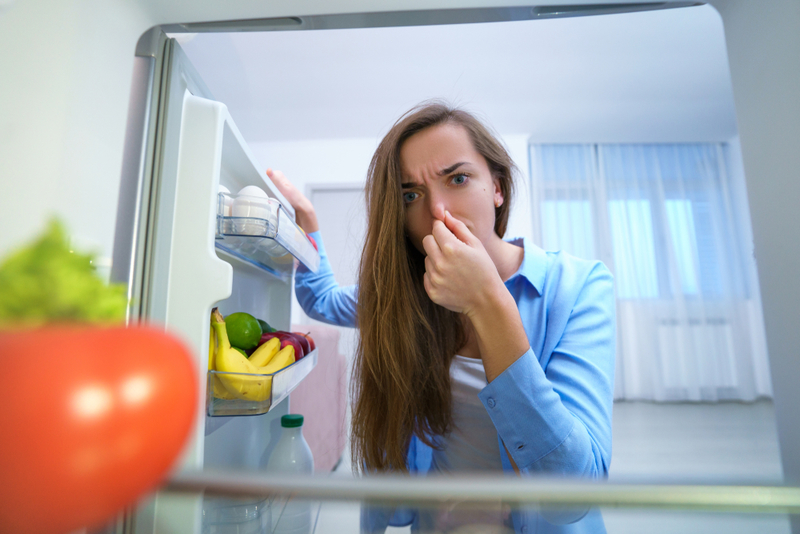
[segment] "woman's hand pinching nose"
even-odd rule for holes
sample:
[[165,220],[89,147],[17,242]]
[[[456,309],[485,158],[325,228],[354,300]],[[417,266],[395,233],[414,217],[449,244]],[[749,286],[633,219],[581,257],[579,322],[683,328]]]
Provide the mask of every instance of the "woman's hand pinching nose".
[[479,239],[472,233],[464,223],[451,215],[449,211],[445,210],[443,221],[448,230],[460,241],[473,247],[478,247],[483,249],[483,246]]
[[445,211],[444,221],[438,220],[434,221],[432,233],[424,238],[422,244],[426,253],[425,264],[426,270],[423,280],[426,291],[433,302],[453,311],[469,315],[485,301],[486,293],[495,291],[497,282],[502,284],[495,265],[478,238],[472,234],[466,225]]

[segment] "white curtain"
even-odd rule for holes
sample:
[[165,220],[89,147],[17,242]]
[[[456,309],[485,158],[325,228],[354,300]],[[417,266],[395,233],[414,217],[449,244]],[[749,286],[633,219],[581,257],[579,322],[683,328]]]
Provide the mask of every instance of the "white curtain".
[[603,261],[615,275],[618,326],[615,399],[677,401],[751,400],[771,394],[766,346],[754,260],[750,224],[743,179],[728,171],[732,159],[725,144],[673,144],[669,145],[531,145],[531,178],[533,183],[534,231],[545,250],[563,250],[576,256]]

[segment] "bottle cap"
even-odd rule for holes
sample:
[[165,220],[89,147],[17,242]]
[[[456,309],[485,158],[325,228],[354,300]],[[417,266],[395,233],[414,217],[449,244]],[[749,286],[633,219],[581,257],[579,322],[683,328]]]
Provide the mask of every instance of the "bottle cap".
[[281,426],[285,428],[289,428],[300,427],[303,425],[304,419],[303,415],[299,414],[289,414],[281,417]]

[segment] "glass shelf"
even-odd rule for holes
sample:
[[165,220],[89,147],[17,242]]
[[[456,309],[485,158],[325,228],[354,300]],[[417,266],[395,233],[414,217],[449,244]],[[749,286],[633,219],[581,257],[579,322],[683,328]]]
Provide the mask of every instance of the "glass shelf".
[[240,195],[235,197],[220,192],[218,196],[217,222],[215,242],[217,248],[257,266],[284,280],[290,276],[293,266],[293,257],[297,259],[313,272],[319,268],[319,255],[303,231],[288,214],[278,200],[271,198]]
[[[318,357],[318,349],[315,349],[296,362],[272,374],[262,374],[226,373],[218,371],[208,371],[206,413],[211,416],[257,415],[266,413],[274,406],[283,401],[311,371],[316,365]],[[214,382],[227,379],[248,380],[254,388],[254,400],[233,399],[231,400],[214,397]]]

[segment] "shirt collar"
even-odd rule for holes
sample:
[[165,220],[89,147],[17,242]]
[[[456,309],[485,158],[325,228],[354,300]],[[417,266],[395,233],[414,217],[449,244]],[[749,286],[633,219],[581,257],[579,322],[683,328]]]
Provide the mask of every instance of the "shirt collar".
[[537,291],[541,295],[543,291],[547,268],[548,257],[545,251],[533,243],[531,239],[527,238],[514,238],[506,240],[518,246],[521,240],[524,251],[523,260],[516,273],[509,278],[506,282],[510,282],[518,276],[525,278]]

